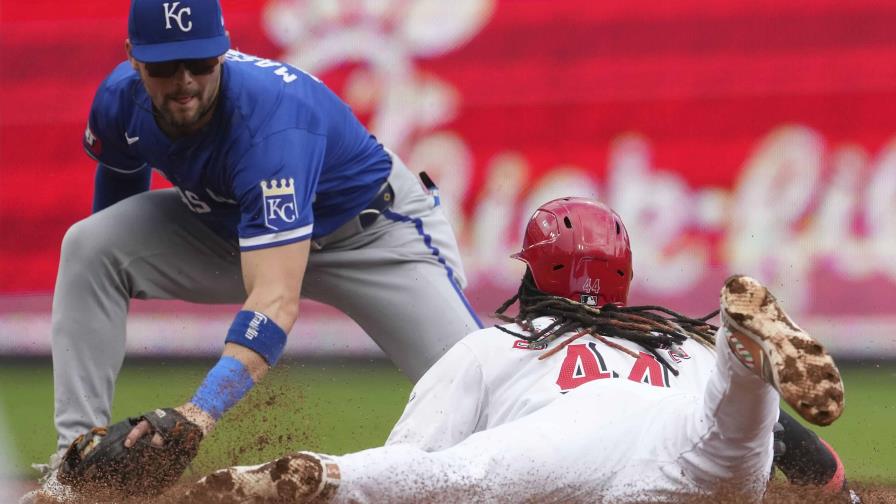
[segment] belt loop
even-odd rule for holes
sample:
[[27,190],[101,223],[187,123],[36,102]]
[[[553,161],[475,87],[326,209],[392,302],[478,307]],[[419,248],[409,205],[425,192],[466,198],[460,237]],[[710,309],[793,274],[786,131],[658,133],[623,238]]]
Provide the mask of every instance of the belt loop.
[[434,198],[434,206],[440,206],[440,196],[438,187],[430,177],[425,171],[420,171],[419,174],[420,179],[424,186],[432,197]]

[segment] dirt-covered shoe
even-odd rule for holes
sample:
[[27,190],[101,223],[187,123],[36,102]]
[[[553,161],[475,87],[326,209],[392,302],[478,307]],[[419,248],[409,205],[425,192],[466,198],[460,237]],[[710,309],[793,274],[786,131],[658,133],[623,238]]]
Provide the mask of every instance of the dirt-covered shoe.
[[778,304],[769,291],[758,281],[746,276],[733,276],[727,279],[721,293],[721,317],[733,355],[742,363],[774,387],[785,401],[806,420],[817,425],[828,425],[838,418],[843,411],[844,395],[840,374],[831,356],[827,354],[823,346],[794,323]]
[[71,503],[76,501],[76,495],[72,489],[58,481],[57,476],[62,457],[62,452],[51,454],[48,464],[32,464],[33,468],[42,474],[39,480],[40,487],[29,492],[20,498],[19,504],[32,504]]
[[20,498],[19,504],[56,504],[73,503],[77,501],[76,494],[67,486],[58,481],[55,470],[48,477],[41,482],[40,488],[31,491]]
[[784,474],[789,482],[794,485],[818,488],[828,494],[844,497],[840,501],[852,504],[860,504],[861,500],[847,480],[845,467],[838,454],[833,447],[786,412],[780,411],[778,421],[773,429],[774,447],[774,466]]
[[219,470],[203,478],[186,489],[184,501],[227,504],[234,503],[309,503],[325,501],[334,494],[338,486],[340,477],[338,466],[327,456],[309,452],[299,452],[286,455],[270,462],[253,466],[237,466]]

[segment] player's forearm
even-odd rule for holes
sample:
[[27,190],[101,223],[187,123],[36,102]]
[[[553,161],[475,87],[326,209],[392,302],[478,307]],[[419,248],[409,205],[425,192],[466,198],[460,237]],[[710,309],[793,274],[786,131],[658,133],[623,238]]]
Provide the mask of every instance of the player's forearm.
[[245,284],[248,295],[242,310],[261,313],[288,334],[298,316],[298,308],[301,286],[310,250],[310,243],[306,241],[264,249],[248,251],[241,254],[241,265]]
[[186,417],[201,427],[204,434],[208,433],[223,414],[242,399],[251,388],[266,375],[269,366],[262,356],[247,348],[227,342],[221,359],[209,373],[191,400],[177,409]]
[[[189,402],[178,408],[181,413],[198,425],[207,433],[224,414],[241,400],[266,373],[267,364],[259,355],[251,356],[249,349],[236,350],[229,348],[237,345],[227,344],[223,356],[209,372]],[[257,364],[256,359],[262,363]]]
[[208,413],[191,402],[189,402],[174,409],[199,427],[205,437],[212,430],[217,420]]
[[132,173],[119,173],[102,164],[98,164],[95,177],[94,197],[92,211],[95,213],[126,198],[150,189],[151,169],[147,167]]
[[283,352],[288,334],[298,314],[299,291],[310,247],[308,241],[241,253],[242,270],[248,296],[242,310],[236,314],[225,338],[225,348],[221,359],[210,371],[192,399],[190,403],[216,421],[228,410],[240,401],[279,359]]
[[262,313],[285,332],[289,332],[297,319],[299,311],[299,297],[298,288],[294,285],[270,286],[252,291],[243,306],[243,310]]
[[226,343],[223,354],[221,355],[232,357],[240,361],[245,366],[254,382],[257,383],[266,375],[270,367],[263,357],[257,353],[243,346],[232,343]]
[[[207,430],[227,411],[239,402],[257,382],[261,380],[282,355],[286,340],[286,332],[270,317],[259,311],[244,309],[236,315],[226,337],[224,351],[220,360],[210,371],[192,399],[185,407],[188,411],[194,406],[198,411],[200,420],[209,426]],[[288,316],[296,311],[283,310],[277,310],[275,305],[269,305],[247,302],[245,308],[266,308],[272,313],[276,313],[282,321],[284,311]],[[294,305],[299,304],[296,298]]]

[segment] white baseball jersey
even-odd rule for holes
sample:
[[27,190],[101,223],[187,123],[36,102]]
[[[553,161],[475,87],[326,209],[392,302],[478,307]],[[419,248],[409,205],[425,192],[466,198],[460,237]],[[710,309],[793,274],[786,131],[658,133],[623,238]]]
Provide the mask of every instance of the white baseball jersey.
[[[385,446],[333,458],[342,478],[332,503],[468,502],[472,503],[681,501],[681,494],[708,491],[721,482],[736,482],[748,499],[759,499],[768,479],[772,458],[772,430],[778,411],[778,393],[731,354],[724,329],[717,332],[714,350],[688,340],[677,352],[658,351],[659,358],[673,362],[678,374],[668,372],[656,358],[638,345],[618,339],[608,339],[609,344],[586,335],[563,347],[564,336],[537,351],[513,336],[494,328],[475,332],[459,342],[423,376],[415,388],[408,405]],[[556,347],[560,351],[542,360],[538,358]],[[551,319],[538,319],[535,327],[544,327]],[[614,343],[634,353],[613,348]]]
[[[589,335],[581,337],[544,360],[538,359],[551,349],[561,345],[573,332],[560,337],[549,344],[531,350],[527,341],[492,327],[473,332],[459,342],[428,371],[413,389],[406,409],[391,433],[386,444],[410,444],[426,451],[441,450],[455,445],[474,433],[499,426],[530,414],[550,404],[571,390],[594,380],[627,380],[641,383],[646,387],[662,387],[702,395],[709,377],[715,368],[715,352],[696,340],[688,340],[677,349],[661,350],[657,353],[678,371],[677,376],[638,344],[619,338],[606,339],[635,352],[638,359]],[[544,328],[553,320],[543,316],[535,321],[535,328]],[[513,332],[527,334],[516,324],[502,326]],[[612,406],[624,408],[625,404]]]

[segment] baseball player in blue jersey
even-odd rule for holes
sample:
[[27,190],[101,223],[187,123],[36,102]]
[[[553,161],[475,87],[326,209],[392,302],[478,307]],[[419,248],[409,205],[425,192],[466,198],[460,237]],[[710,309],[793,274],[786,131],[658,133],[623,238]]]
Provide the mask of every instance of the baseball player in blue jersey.
[[[127,60],[116,67],[96,91],[84,137],[85,151],[97,162],[93,215],[72,226],[64,238],[52,312],[52,340],[58,449],[62,449],[91,427],[108,424],[115,381],[125,354],[125,327],[130,299],[179,299],[192,302],[243,304],[224,338],[223,355],[188,402],[167,412],[199,427],[204,435],[276,363],[298,314],[300,296],[335,306],[355,320],[410,379],[415,381],[454,343],[481,325],[461,290],[465,282],[454,235],[433,194],[364,128],[345,104],[318,79],[292,66],[231,50],[218,0],[132,0],[128,22]],[[162,434],[144,419],[129,434],[126,447],[149,435],[159,444]],[[171,182],[174,189],[147,191],[153,167]]]

